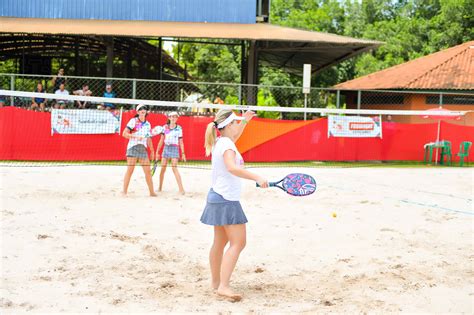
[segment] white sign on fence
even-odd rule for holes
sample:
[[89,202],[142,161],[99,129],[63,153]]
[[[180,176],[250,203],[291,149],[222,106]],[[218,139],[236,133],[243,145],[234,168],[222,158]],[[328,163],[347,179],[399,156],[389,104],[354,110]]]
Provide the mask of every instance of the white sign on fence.
[[53,109],[51,115],[51,134],[111,134],[120,132],[121,116],[121,111],[96,110],[82,109]]
[[303,73],[303,93],[307,94],[310,93],[311,83],[311,64],[304,64]]
[[332,136],[335,137],[378,137],[382,138],[382,125],[381,116],[370,117],[356,116],[345,116],[329,115],[328,118],[328,137]]

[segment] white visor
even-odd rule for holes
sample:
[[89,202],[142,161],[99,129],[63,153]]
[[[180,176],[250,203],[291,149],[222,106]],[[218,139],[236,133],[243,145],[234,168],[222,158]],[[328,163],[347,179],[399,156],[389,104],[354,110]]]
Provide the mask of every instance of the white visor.
[[136,110],[137,112],[141,110],[143,108],[141,107],[146,107],[147,109],[148,106],[144,104],[139,104],[136,108]]
[[222,122],[217,125],[217,128],[220,129],[224,128],[226,126],[232,122],[232,121],[237,120],[243,120],[246,118],[239,116],[235,115],[235,113],[233,113]]

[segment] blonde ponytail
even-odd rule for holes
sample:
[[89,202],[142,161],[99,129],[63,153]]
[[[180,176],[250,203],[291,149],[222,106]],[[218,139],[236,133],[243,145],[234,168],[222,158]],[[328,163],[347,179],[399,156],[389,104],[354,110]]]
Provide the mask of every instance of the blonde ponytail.
[[216,131],[217,127],[216,126],[223,121],[232,114],[232,110],[224,109],[220,109],[217,113],[214,120],[208,124],[206,129],[205,136],[204,146],[205,148],[206,156],[209,156],[211,153],[216,141],[217,135]]
[[207,126],[205,134],[205,142],[204,146],[205,148],[206,156],[209,156],[211,152],[213,147],[216,140],[216,133],[214,121],[212,122],[210,122]]

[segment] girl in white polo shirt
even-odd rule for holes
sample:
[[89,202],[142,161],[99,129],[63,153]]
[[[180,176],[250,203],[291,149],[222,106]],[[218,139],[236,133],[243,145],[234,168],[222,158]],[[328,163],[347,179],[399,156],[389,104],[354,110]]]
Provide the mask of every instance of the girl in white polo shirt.
[[[241,155],[236,148],[235,143],[242,133],[247,122],[251,120],[255,114],[249,110],[241,117],[237,116],[230,110],[220,109],[215,118],[207,127],[205,137],[205,147],[207,156],[212,153],[212,186],[207,197],[207,202],[201,218],[202,223],[214,226],[214,240],[209,257],[212,280],[212,287],[217,290],[217,294],[235,301],[241,300],[242,295],[233,292],[229,284],[231,275],[237,262],[238,258],[246,243],[246,227],[247,219],[240,204],[241,178],[252,180],[256,182],[263,188],[268,188],[268,181],[258,175],[244,169],[244,162]],[[230,245],[224,254],[224,248],[229,241]],[[217,138],[217,129],[221,135]]]
[[149,189],[150,196],[158,196],[154,191],[150,168],[150,162],[148,155],[147,147],[150,147],[151,159],[154,160],[154,150],[150,135],[151,133],[151,124],[146,120],[148,107],[144,105],[138,105],[136,109],[137,114],[128,122],[126,127],[123,132],[122,136],[129,140],[126,153],[127,159],[127,170],[124,179],[123,190],[122,194],[127,196],[129,183],[137,161],[141,164],[145,175],[147,185]]
[[185,193],[183,186],[181,177],[177,167],[180,155],[180,148],[182,161],[186,161],[186,156],[184,150],[183,132],[181,126],[176,123],[179,117],[178,112],[170,112],[168,115],[168,119],[167,124],[163,126],[163,133],[158,144],[156,154],[157,161],[160,157],[159,152],[164,143],[164,148],[162,153],[160,177],[159,182],[159,191],[162,191],[164,176],[167,166],[168,161],[171,160],[172,168],[174,174],[179,188],[179,193],[184,195]]

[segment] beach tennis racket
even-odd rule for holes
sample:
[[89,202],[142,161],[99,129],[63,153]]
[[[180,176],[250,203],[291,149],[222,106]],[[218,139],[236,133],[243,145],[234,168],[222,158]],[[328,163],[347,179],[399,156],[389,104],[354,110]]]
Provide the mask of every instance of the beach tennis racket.
[[[152,128],[150,133],[148,134],[147,134],[146,138],[150,138],[152,137],[160,134],[163,133],[164,128],[161,126],[154,126],[156,127]],[[153,161],[153,165],[151,169],[151,175],[152,177],[155,173],[158,165],[158,161],[156,159]]]
[[[269,187],[277,187],[289,194],[293,196],[306,196],[311,194],[315,192],[317,185],[315,179],[311,176],[306,174],[298,173],[293,173],[286,176],[279,181],[275,182],[269,182]],[[256,183],[257,187],[260,186]]]
[[156,159],[155,161],[154,159],[153,164],[151,171],[151,175],[152,177],[155,173],[158,165],[158,161]]

